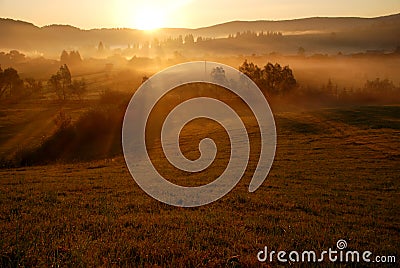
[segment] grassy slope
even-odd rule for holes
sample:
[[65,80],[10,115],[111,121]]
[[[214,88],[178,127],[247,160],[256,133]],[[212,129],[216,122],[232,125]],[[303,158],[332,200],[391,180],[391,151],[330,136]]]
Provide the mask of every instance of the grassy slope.
[[[0,170],[0,242],[1,266],[22,264],[30,266],[41,265],[105,266],[112,265],[153,265],[181,267],[234,265],[236,261],[245,266],[258,265],[256,253],[265,246],[275,250],[324,250],[335,247],[337,239],[346,239],[351,250],[368,250],[380,255],[395,255],[400,259],[400,224],[399,167],[400,152],[399,107],[355,107],[357,108],[328,109],[305,112],[280,112],[276,114],[278,133],[277,155],[271,172],[261,188],[251,194],[246,191],[252,174],[250,169],[236,188],[222,199],[210,205],[193,209],[175,208],[158,202],[149,197],[135,184],[125,166],[123,158],[85,163],[67,164]],[[210,129],[193,127],[188,133],[195,133],[199,136]],[[177,173],[175,177],[176,182],[186,183],[187,177]],[[208,171],[206,178],[218,175],[215,171]],[[253,157],[249,167],[254,167],[255,163]],[[161,171],[165,167],[159,162]]]
[[16,151],[26,147],[34,147],[39,145],[45,137],[49,136],[54,132],[56,128],[54,120],[60,111],[62,110],[74,121],[84,112],[91,103],[90,101],[73,101],[63,104],[56,101],[50,101],[35,100],[31,101],[24,101],[12,104],[2,104],[0,107],[0,158],[4,158],[6,159],[12,156]]

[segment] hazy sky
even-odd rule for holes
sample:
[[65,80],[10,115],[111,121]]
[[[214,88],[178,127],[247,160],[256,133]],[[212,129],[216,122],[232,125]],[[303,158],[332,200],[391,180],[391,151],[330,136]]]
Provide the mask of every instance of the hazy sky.
[[391,14],[400,13],[400,0],[260,0],[179,0],[175,1],[165,0],[114,0],[110,1],[92,0],[0,0],[0,17],[17,19],[31,22],[39,26],[54,24],[68,24],[85,29],[96,28],[128,27],[133,28],[178,27],[196,28],[234,20],[274,20],[300,18],[314,16],[351,16],[372,17]]

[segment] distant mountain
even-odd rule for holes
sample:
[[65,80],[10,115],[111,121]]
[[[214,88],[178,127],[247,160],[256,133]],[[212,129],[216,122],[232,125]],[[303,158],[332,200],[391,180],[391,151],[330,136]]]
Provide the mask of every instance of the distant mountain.
[[398,25],[400,21],[400,14],[372,18],[342,17],[333,18],[327,17],[316,17],[299,19],[275,21],[268,21],[264,20],[260,21],[234,21],[203,28],[195,29],[196,34],[204,34],[210,32],[214,33],[215,36],[222,35],[226,35],[230,33],[240,32],[249,30],[252,31],[269,31],[292,32],[319,31],[342,32],[357,28],[377,27],[384,25]]
[[[15,49],[21,51],[42,53],[53,56],[59,55],[63,49],[69,50],[76,49],[82,51],[89,51],[95,49],[100,41],[109,48],[118,47],[125,48],[129,45],[150,42],[155,38],[163,40],[169,37],[174,38],[191,34],[196,38],[198,36],[221,39],[222,41],[215,40],[215,44],[228,45],[224,48],[228,53],[233,41],[223,40],[229,35],[234,35],[238,32],[281,32],[285,38],[272,42],[260,41],[260,40],[245,44],[238,44],[232,53],[265,53],[275,51],[285,53],[293,53],[299,46],[304,47],[308,51],[329,53],[336,51],[391,50],[400,45],[400,14],[373,18],[356,18],[352,17],[340,18],[329,18],[319,17],[278,21],[235,21],[197,29],[171,28],[161,29],[151,34],[139,30],[123,28],[115,29],[100,29],[84,30],[68,25],[53,25],[38,27],[31,23],[9,19],[0,19],[0,51]],[[221,49],[215,49],[211,43],[206,46],[213,53],[220,53]]]

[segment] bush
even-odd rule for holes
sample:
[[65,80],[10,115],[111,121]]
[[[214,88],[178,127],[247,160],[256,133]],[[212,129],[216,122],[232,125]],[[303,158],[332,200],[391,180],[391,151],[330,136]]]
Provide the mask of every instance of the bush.
[[118,154],[122,153],[121,144],[121,128],[125,109],[114,110],[98,108],[90,110],[84,113],[73,125],[62,112],[57,116],[58,128],[54,134],[45,140],[36,149],[25,149],[18,152],[14,158],[16,165],[24,165],[45,164],[56,161],[76,161],[89,160],[112,157]]

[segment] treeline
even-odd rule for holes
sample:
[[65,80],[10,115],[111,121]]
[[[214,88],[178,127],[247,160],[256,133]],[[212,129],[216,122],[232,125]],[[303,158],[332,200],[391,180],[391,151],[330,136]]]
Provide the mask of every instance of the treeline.
[[[158,38],[153,38],[152,40],[148,40],[144,42],[133,42],[127,45],[128,50],[158,49],[163,48],[173,48],[188,47],[205,42],[215,40],[220,38],[201,36],[200,35],[196,37],[192,34],[185,35],[180,35],[176,37],[170,36],[161,40]],[[236,34],[229,34],[226,38],[231,39],[235,39],[239,41],[253,41],[256,39],[263,40],[265,39],[278,38],[283,36],[282,32],[266,31],[257,32],[253,31],[245,31],[241,32],[237,32]],[[97,47],[98,53],[105,53],[108,49],[101,40]]]
[[[295,95],[304,99],[317,99],[321,101],[352,102],[361,102],[388,101],[392,103],[398,101],[400,94],[400,87],[395,85],[392,80],[378,78],[371,80],[367,80],[361,88],[351,88],[340,86],[331,79],[319,87],[309,85],[300,83],[296,80],[292,69],[288,66],[282,66],[278,63],[273,64],[269,62],[262,68],[246,59],[238,69],[252,79],[262,91],[266,97],[283,96]],[[54,94],[57,99],[64,101],[71,99],[75,99],[82,100],[88,92],[86,79],[73,79],[69,68],[67,64],[63,64],[55,74],[51,75],[47,81],[45,82],[31,78],[22,79],[16,69],[10,67],[3,70],[0,66],[0,100],[8,99],[35,98],[42,97],[46,94]],[[225,72],[222,68],[215,68],[211,75],[215,80],[228,85],[230,81],[226,81]]]
[[331,79],[319,87],[309,85],[305,83],[304,84],[297,82],[292,70],[287,66],[282,66],[277,63],[273,64],[269,62],[265,66],[260,67],[251,62],[245,60],[243,64],[239,66],[239,70],[253,80],[262,91],[267,98],[273,98],[278,96],[281,98],[297,101],[299,105],[305,103],[313,102],[317,104],[368,104],[391,103],[400,103],[400,86],[396,86],[391,80],[378,78],[371,80],[366,80],[363,86],[356,88],[351,88],[340,86]]
[[12,64],[16,64],[25,62],[27,59],[25,55],[17,50],[12,50],[7,53],[3,52],[0,52],[0,62],[1,62],[8,65]]
[[325,104],[330,103],[338,105],[355,104],[400,104],[400,86],[396,86],[391,80],[378,78],[372,80],[366,80],[363,86],[357,88],[341,86],[334,82],[334,80],[330,79],[324,84],[319,87],[304,85],[299,86],[291,98],[297,98],[300,103],[313,102],[317,104]]
[[11,67],[7,68],[4,71],[0,66],[0,99],[20,99],[21,97],[28,98],[33,98],[42,97],[45,92],[54,93],[56,94],[59,100],[66,100],[70,98],[76,98],[81,100],[87,91],[87,87],[86,82],[83,78],[79,80],[72,80],[71,74],[67,65],[64,63],[54,75],[53,74],[44,86],[42,81],[31,78],[21,79],[21,78],[17,70]]
[[41,81],[37,81],[32,78],[28,78],[24,80],[21,79],[17,70],[11,67],[7,68],[3,71],[0,66],[0,99],[9,98],[17,98],[23,96],[28,96],[37,95],[42,91],[43,86]]
[[247,30],[249,31],[237,32],[235,35],[231,34],[228,35],[228,38],[233,39],[246,39],[265,38],[272,38],[279,37],[283,36],[282,32],[276,31],[278,32],[272,31],[264,31],[258,32]]

